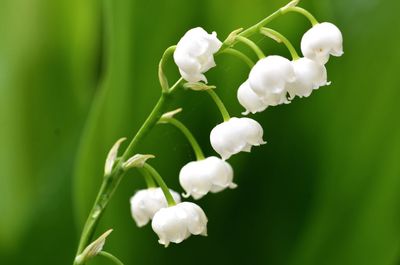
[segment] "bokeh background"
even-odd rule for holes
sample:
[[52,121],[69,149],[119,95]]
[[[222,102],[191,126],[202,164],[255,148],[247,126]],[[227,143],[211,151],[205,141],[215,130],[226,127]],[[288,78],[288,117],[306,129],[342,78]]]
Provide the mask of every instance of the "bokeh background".
[[[193,237],[181,244],[164,249],[149,226],[138,230],[130,216],[128,198],[145,183],[136,172],[129,173],[124,179],[99,226],[97,233],[114,228],[104,249],[113,253],[127,264],[274,264],[299,265],[400,265],[400,142],[399,103],[400,29],[398,13],[400,2],[377,0],[303,0],[302,6],[308,8],[321,21],[331,21],[343,30],[345,55],[340,58],[332,58],[327,66],[331,86],[322,88],[306,99],[296,99],[291,104],[272,108],[254,116],[264,127],[267,144],[249,154],[240,154],[230,160],[235,170],[238,189],[207,196],[199,202],[209,217],[209,238]],[[160,91],[157,78],[157,63],[165,48],[176,43],[187,29],[198,26],[217,31],[222,40],[234,29],[250,26],[287,2],[283,0],[214,1],[160,0],[105,0],[0,0],[0,264],[71,264],[81,228],[101,181],[103,165],[107,151],[118,138],[133,135],[155,103]],[[153,153],[158,157],[152,161],[173,189],[180,190],[177,179],[180,166],[194,158],[189,145],[177,130],[168,126],[161,126],[154,129],[140,147],[140,152]],[[206,93],[183,91],[178,94],[171,109],[182,105],[184,112],[177,116],[192,129],[207,154],[213,154],[208,138],[211,128],[221,121],[219,114]],[[218,67],[206,74],[234,116],[243,111],[236,99],[236,90],[248,73],[246,65],[226,54],[217,58]],[[298,47],[302,35],[309,27],[308,20],[297,14],[290,14],[275,21],[270,26],[281,31]],[[289,55],[283,46],[257,35],[253,39],[269,54]],[[171,63],[168,73],[171,79],[178,78],[176,67]],[[89,264],[110,264],[100,257]],[[240,49],[253,56],[245,47],[238,45]]]

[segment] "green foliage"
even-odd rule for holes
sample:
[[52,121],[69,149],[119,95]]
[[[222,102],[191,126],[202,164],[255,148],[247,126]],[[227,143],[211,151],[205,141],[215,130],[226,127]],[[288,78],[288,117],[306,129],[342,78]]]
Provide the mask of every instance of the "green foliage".
[[[322,21],[330,21],[338,25],[344,35],[344,57],[331,59],[327,66],[332,85],[314,92],[309,99],[297,99],[289,105],[271,108],[254,116],[264,126],[267,145],[256,149],[250,154],[241,154],[232,158],[238,189],[207,196],[199,202],[210,218],[208,238],[194,237],[181,244],[163,248],[149,226],[138,230],[130,216],[128,198],[146,183],[135,171],[126,175],[97,230],[98,236],[109,228],[115,229],[105,245],[106,250],[114,254],[127,264],[214,264],[397,265],[400,257],[400,125],[397,121],[400,112],[397,101],[399,96],[397,68],[400,57],[400,29],[395,23],[400,3],[393,1],[309,1],[301,4]],[[175,0],[169,1],[105,0],[104,5],[99,1],[2,0],[0,11],[0,264],[67,264],[72,262],[80,230],[100,185],[107,153],[115,141],[122,137],[132,137],[155,103],[160,92],[157,73],[158,62],[165,48],[176,43],[187,29],[201,25],[208,31],[216,30],[222,40],[234,29],[251,25],[284,4],[284,0],[274,1],[193,1]],[[139,147],[141,152],[157,155],[152,163],[173,189],[180,190],[177,179],[180,166],[194,158],[191,148],[179,132],[169,126],[158,126]],[[170,108],[184,107],[179,117],[194,133],[207,155],[213,154],[208,139],[210,129],[221,120],[218,112],[205,92],[181,91]],[[221,55],[217,60],[218,66],[206,75],[235,117],[242,111],[236,99],[236,90],[248,73],[248,66],[228,55]],[[289,14],[270,25],[289,38],[298,50],[299,40],[310,23],[298,14]],[[259,35],[253,39],[268,54],[278,53],[290,57],[285,47]],[[166,71],[171,83],[179,77],[172,62]],[[97,258],[91,264],[109,264],[105,259]],[[248,48],[237,45],[245,52]]]

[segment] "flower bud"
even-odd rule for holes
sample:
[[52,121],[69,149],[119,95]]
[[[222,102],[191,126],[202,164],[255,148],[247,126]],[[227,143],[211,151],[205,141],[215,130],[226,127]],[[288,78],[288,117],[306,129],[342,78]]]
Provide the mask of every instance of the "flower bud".
[[246,80],[239,88],[237,92],[237,96],[239,103],[247,110],[241,114],[246,115],[250,113],[255,113],[264,111],[267,107],[267,104],[256,94],[254,92],[250,87],[248,80]]
[[[147,189],[139,190],[130,198],[131,212],[132,216],[136,223],[139,228],[145,225],[153,218],[154,214],[162,208],[168,207],[167,201],[163,193],[161,188],[149,188]],[[177,192],[170,190],[173,197],[176,202],[180,202],[181,200],[180,196]]]
[[106,239],[110,234],[113,230],[109,229],[98,238],[87,246],[75,259],[74,264],[83,264],[92,258],[98,255],[102,250],[104,246]]
[[262,138],[263,134],[263,130],[260,124],[256,121],[252,119],[248,118],[236,118],[234,117],[229,120],[220,124],[213,128],[210,134],[210,140],[211,144],[214,149],[224,160],[228,159],[231,155],[236,154],[242,151],[250,152],[252,146],[258,146],[265,143]]
[[182,76],[187,82],[194,82],[203,81],[207,83],[207,80],[203,73],[215,66],[213,54],[217,52],[222,45],[221,41],[216,37],[216,33],[208,34],[205,30],[199,27],[187,31],[177,44],[174,54],[174,60],[177,65]]
[[308,97],[312,92],[312,90],[317,89],[321,86],[329,84],[327,81],[327,72],[325,66],[318,63],[310,59],[306,58],[301,58],[292,62],[292,63],[296,77],[296,80],[288,86],[288,91],[290,98],[294,98],[295,96],[304,97]]
[[328,22],[324,22],[315,25],[304,34],[301,41],[301,49],[304,56],[317,62],[321,64],[327,63],[330,55],[337,56],[341,56],[343,53],[343,39],[341,31],[333,24]]
[[209,192],[215,193],[223,190],[226,188],[235,188],[237,185],[232,182],[233,178],[233,170],[229,163],[214,156],[202,160],[190,162],[183,167],[180,172],[179,177],[180,184],[186,192],[186,195],[182,196],[187,197],[191,196],[195,199],[200,199]]
[[152,223],[152,228],[159,238],[158,242],[166,247],[168,246],[170,242],[179,243],[188,238],[191,234],[196,235],[200,235],[207,236],[207,218],[203,210],[196,204],[189,202],[183,202],[173,206],[161,209],[155,214]]
[[276,105],[286,103],[286,89],[289,82],[293,82],[295,78],[294,71],[291,62],[287,59],[283,57],[274,55],[262,59],[257,62],[250,72],[248,81],[249,79],[250,88],[264,101],[269,103],[269,105]]

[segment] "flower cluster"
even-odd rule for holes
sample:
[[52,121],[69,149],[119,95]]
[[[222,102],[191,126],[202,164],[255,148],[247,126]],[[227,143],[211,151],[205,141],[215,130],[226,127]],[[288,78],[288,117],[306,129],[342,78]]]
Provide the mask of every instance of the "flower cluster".
[[[266,143],[263,139],[263,128],[256,120],[245,117],[230,117],[222,101],[213,90],[213,86],[207,86],[199,81],[208,82],[204,74],[215,65],[214,57],[218,51],[225,48],[223,44],[217,37],[215,32],[209,34],[203,29],[198,27],[188,31],[177,44],[173,56],[175,62],[183,79],[188,82],[187,87],[196,90],[206,90],[211,96],[220,110],[224,121],[213,128],[210,134],[210,144],[220,157],[213,156],[205,157],[194,137],[184,125],[171,116],[179,111],[169,112],[161,118],[160,122],[173,124],[183,132],[191,143],[196,154],[197,160],[188,163],[181,168],[179,175],[179,182],[184,191],[183,198],[191,197],[196,200],[200,199],[209,193],[216,193],[228,188],[232,189],[237,186],[233,181],[234,174],[232,167],[226,160],[240,152],[250,152],[253,146],[258,146]],[[263,112],[267,107],[290,103],[295,97],[307,97],[316,89],[329,84],[325,65],[328,61],[330,55],[339,56],[343,54],[341,33],[337,27],[330,23],[316,23],[301,39],[301,49],[304,56],[300,58],[291,44],[286,43],[292,54],[293,61],[277,55],[263,56],[263,52],[247,38],[245,42],[255,49],[260,58],[251,69],[247,79],[240,86],[237,92],[238,101],[246,110],[244,114]],[[179,243],[186,239],[191,235],[207,235],[207,218],[203,210],[196,204],[189,202],[181,202],[181,198],[178,193],[167,188],[161,180],[161,188],[150,187],[139,191],[131,198],[131,213],[139,228],[152,220],[151,226],[159,238],[159,243],[168,246],[170,242]],[[235,42],[235,36],[230,36],[227,46],[232,46]]]
[[246,110],[244,114],[253,113],[264,111],[267,107],[290,103],[290,100],[296,96],[301,97],[307,97],[311,95],[312,91],[317,89],[322,86],[331,84],[327,80],[327,72],[324,64],[328,62],[330,55],[339,56],[343,55],[342,41],[342,35],[339,29],[331,23],[326,22],[315,25],[303,35],[301,42],[301,49],[304,57],[300,58],[296,58],[291,61],[281,56],[273,55],[260,59],[251,70],[248,78],[238,89],[237,96],[240,103]]

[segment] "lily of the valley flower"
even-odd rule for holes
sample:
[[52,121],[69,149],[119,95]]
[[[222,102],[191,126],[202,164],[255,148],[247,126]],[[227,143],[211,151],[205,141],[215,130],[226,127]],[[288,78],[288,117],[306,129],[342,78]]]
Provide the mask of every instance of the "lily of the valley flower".
[[180,184],[186,192],[185,198],[191,196],[195,199],[200,199],[209,192],[216,193],[228,188],[235,188],[237,185],[231,181],[233,181],[233,170],[229,163],[219,158],[213,156],[202,160],[190,162],[183,167],[180,172],[179,177]]
[[249,83],[247,79],[239,88],[237,92],[237,96],[239,103],[247,110],[241,114],[246,115],[250,113],[255,113],[264,111],[268,106],[251,88]]
[[227,121],[220,124],[213,128],[210,134],[210,140],[211,144],[214,149],[224,160],[228,159],[231,155],[236,154],[242,151],[250,152],[252,146],[258,146],[265,143],[262,138],[263,136],[263,130],[260,124],[256,121],[252,119],[248,118],[239,118],[233,117]]
[[[132,216],[136,223],[139,228],[145,225],[152,219],[156,212],[163,208],[167,207],[168,205],[167,201],[161,189],[162,188],[149,188],[147,189],[139,190],[130,198],[131,212]],[[171,190],[170,191],[174,199],[177,203],[181,201],[180,195],[176,192]]]
[[307,58],[301,58],[292,62],[292,63],[296,78],[288,87],[288,92],[291,99],[296,96],[303,97],[307,97],[311,94],[313,90],[325,85],[328,85],[327,78],[327,72],[325,66]]
[[207,224],[208,220],[203,210],[196,204],[189,202],[184,202],[176,204],[177,205],[161,209],[154,215],[152,222],[152,228],[159,238],[158,242],[166,247],[168,246],[170,242],[179,243],[188,238],[191,234],[207,236]]
[[187,82],[196,82],[201,81],[208,82],[204,74],[206,71],[215,66],[214,58],[213,55],[219,50],[222,45],[221,41],[217,37],[216,33],[208,34],[201,26],[187,31],[177,44],[174,54],[174,60],[177,65],[182,76]]
[[287,98],[286,100],[287,87],[289,83],[295,81],[295,76],[292,64],[289,60],[281,56],[273,55],[259,60],[249,73],[249,84],[251,89],[268,105],[274,106],[279,104],[288,103]]
[[341,31],[333,24],[328,22],[324,22],[315,25],[304,34],[301,41],[301,49],[304,56],[317,62],[321,64],[327,63],[330,55],[337,56],[341,56],[343,53],[343,39]]

